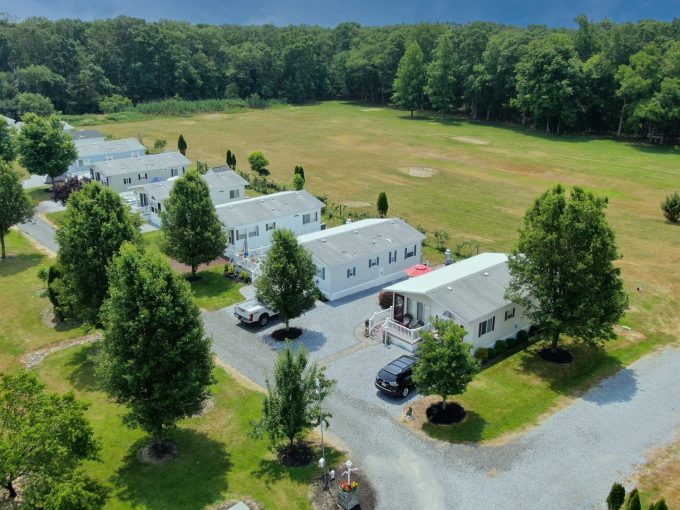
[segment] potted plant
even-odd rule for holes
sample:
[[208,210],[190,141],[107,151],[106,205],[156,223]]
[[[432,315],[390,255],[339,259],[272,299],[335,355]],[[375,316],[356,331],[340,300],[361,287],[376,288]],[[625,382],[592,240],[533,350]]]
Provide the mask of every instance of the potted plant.
[[359,505],[360,502],[359,497],[359,484],[354,481],[349,482],[343,481],[339,485],[338,501],[341,507],[347,510],[349,510]]

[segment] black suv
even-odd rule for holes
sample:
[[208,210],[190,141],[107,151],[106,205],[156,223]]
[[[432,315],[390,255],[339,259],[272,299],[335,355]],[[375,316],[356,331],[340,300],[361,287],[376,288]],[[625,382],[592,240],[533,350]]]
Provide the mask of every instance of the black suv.
[[407,355],[403,355],[391,362],[380,370],[375,379],[375,385],[379,390],[392,396],[397,396],[406,397],[414,386],[412,379],[412,368],[416,361],[415,357]]

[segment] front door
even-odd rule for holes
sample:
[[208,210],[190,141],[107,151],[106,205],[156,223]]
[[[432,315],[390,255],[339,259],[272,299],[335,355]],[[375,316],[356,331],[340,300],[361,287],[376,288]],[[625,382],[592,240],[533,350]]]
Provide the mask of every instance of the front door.
[[404,310],[404,296],[399,294],[394,294],[394,306],[393,317],[395,321],[399,322],[403,322]]

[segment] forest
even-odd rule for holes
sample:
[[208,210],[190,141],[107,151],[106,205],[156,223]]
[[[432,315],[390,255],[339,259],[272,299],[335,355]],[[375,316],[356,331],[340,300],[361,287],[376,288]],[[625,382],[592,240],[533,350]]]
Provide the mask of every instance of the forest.
[[53,108],[66,114],[97,113],[168,98],[197,99],[274,99],[297,103],[329,99],[345,99],[376,103],[394,103],[409,110],[427,109],[445,113],[465,112],[475,119],[516,122],[550,132],[637,135],[662,143],[676,139],[680,130],[680,17],[670,22],[646,20],[635,23],[593,22],[583,15],[576,17],[576,29],[541,26],[516,27],[487,22],[463,24],[432,23],[371,27],[348,21],[333,28],[310,26],[252,26],[195,24],[165,20],[153,22],[127,17],[87,22],[71,19],[29,18],[18,22],[5,14],[0,20],[0,112],[14,119],[29,111],[48,113]]

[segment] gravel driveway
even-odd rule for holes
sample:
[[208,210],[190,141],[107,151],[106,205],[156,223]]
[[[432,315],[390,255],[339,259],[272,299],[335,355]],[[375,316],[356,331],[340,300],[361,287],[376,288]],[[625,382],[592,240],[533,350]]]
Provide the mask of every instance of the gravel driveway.
[[[308,330],[296,344],[304,343],[314,359],[327,366],[327,373],[338,381],[336,390],[326,403],[333,416],[329,433],[352,451],[354,463],[368,474],[376,487],[380,508],[449,509],[483,508],[492,510],[512,508],[566,510],[601,508],[612,482],[625,480],[644,459],[648,450],[672,441],[680,425],[680,350],[668,349],[639,361],[608,379],[571,405],[519,438],[504,446],[482,446],[440,443],[413,432],[397,421],[406,402],[378,395],[372,383],[377,369],[405,352],[396,347],[385,347],[359,336],[364,319],[377,309],[374,289],[356,299],[330,304],[321,303],[293,323]],[[203,312],[206,328],[214,338],[214,350],[220,359],[262,386],[282,345],[271,340],[267,335],[281,324],[273,324],[262,331],[238,325],[230,307],[216,312]]]

